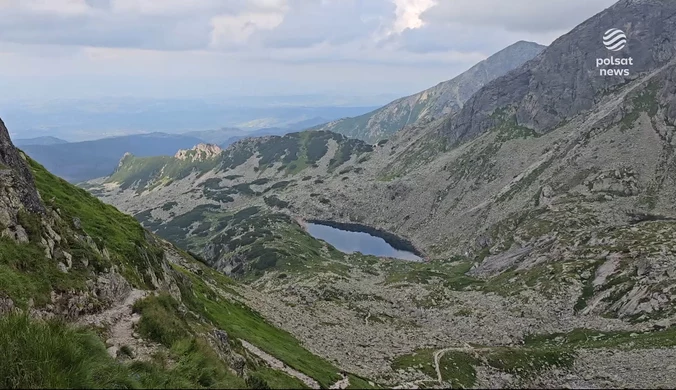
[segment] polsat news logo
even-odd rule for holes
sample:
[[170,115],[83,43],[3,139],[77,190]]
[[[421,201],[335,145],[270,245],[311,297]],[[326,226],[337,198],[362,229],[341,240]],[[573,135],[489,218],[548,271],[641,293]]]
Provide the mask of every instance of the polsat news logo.
[[[629,57],[617,57],[611,56],[609,57],[596,59],[596,68],[599,69],[599,75],[604,76],[630,76],[630,69],[626,67],[633,65],[633,58]],[[627,36],[624,31],[617,28],[612,28],[603,33],[602,42],[606,49],[613,52],[621,52],[627,45]]]
[[612,28],[605,33],[603,37],[603,43],[608,50],[613,51],[619,51],[623,49],[626,45],[627,41],[627,37],[625,33],[621,30],[616,28]]

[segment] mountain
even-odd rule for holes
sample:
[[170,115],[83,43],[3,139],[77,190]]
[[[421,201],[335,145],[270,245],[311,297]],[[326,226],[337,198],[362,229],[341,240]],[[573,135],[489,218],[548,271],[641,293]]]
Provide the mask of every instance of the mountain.
[[251,137],[257,137],[269,135],[282,135],[306,129],[327,122],[323,117],[315,117],[308,119],[293,123],[283,127],[272,127],[246,131],[238,128],[225,128],[217,130],[201,131],[197,131],[185,133],[184,135],[196,137],[210,144],[215,144],[225,148],[239,140]]
[[32,145],[24,146],[23,150],[48,169],[55,174],[71,182],[79,182],[109,175],[114,170],[122,156],[127,152],[140,156],[173,155],[179,149],[190,148],[204,141],[198,138],[181,135],[175,135],[160,133],[153,133],[100,139],[99,140],[53,145]]
[[[676,9],[676,3],[666,1],[623,0],[617,3],[609,10],[596,15],[552,43],[550,47],[528,64],[496,80],[481,90],[470,99],[457,117],[448,118],[444,131],[452,141],[471,138],[496,125],[496,109],[507,109],[514,115],[518,125],[530,128],[539,133],[550,131],[561,125],[569,118],[589,110],[600,103],[603,98],[630,82],[658,70],[672,61],[676,50],[669,35],[676,22],[669,13]],[[612,52],[605,48],[600,39],[609,26],[619,26],[625,29],[628,39],[626,48],[619,52]],[[631,59],[632,65],[606,67],[616,69],[627,68],[628,76],[602,76],[596,59],[608,59],[612,56],[616,60]]]
[[387,138],[404,127],[414,124],[422,120],[429,120],[457,112],[471,96],[487,83],[505,74],[537,56],[545,47],[532,42],[520,41],[498,52],[451,80],[443,82],[429,89],[408,97],[399,99],[379,109],[357,117],[340,119],[315,128],[332,131],[352,137],[374,142]]
[[296,122],[288,125],[287,127],[298,131],[308,129],[315,126],[328,122],[328,120],[322,117],[315,117]]
[[0,121],[0,332],[0,386],[28,388],[303,388],[329,388],[339,382],[362,388],[374,387],[369,381],[340,369],[302,346],[296,338],[273,325],[244,303],[241,298],[250,294],[250,288],[216,272],[185,252],[145,230],[132,218],[105,204],[80,189],[53,175],[13,146],[4,124]]
[[242,139],[260,137],[267,136],[271,135],[282,136],[286,134],[299,131],[291,128],[264,128],[257,130],[253,131],[245,135],[235,136],[229,138],[225,141],[220,144],[220,148],[226,148],[230,145]]
[[[389,386],[492,387],[554,388],[565,387],[676,387],[676,375],[668,369],[676,347],[676,244],[674,124],[676,79],[675,44],[671,38],[676,34],[676,3],[664,0],[622,0],[563,35],[530,61],[482,86],[457,112],[411,125],[375,145],[325,132],[308,131],[285,136],[240,141],[207,162],[160,164],[137,160],[103,182],[87,183],[87,188],[102,199],[132,214],[153,232],[200,256],[209,266],[255,288],[248,303],[288,331],[352,370]],[[305,235],[305,221],[326,221],[335,226],[356,226],[367,232],[387,232],[410,244],[429,261],[416,263],[345,253]],[[621,28],[627,35],[627,48],[613,53],[603,46],[603,35],[611,28]],[[614,76],[602,75],[596,61],[612,57],[628,64],[612,66]]]
[[65,144],[69,142],[59,138],[48,136],[43,137],[39,137],[27,139],[18,139],[14,140],[14,145],[21,147],[32,145],[40,145],[44,146],[51,145]]
[[182,135],[199,139],[205,142],[212,144],[220,144],[225,142],[229,139],[236,136],[241,136],[247,133],[247,132],[238,128],[223,128],[215,130],[194,131],[185,133]]

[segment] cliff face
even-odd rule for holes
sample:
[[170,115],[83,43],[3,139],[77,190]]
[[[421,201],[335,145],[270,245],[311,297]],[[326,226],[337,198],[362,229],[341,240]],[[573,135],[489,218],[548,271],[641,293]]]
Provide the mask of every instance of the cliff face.
[[35,187],[33,176],[27,163],[21,153],[14,147],[4,123],[0,119],[0,236],[9,238],[16,242],[25,243],[29,242],[29,234],[19,221],[19,212],[27,211],[44,214],[45,209]]
[[[676,2],[665,0],[623,0],[591,18],[554,42],[537,57],[519,68],[488,84],[473,96],[456,116],[447,119],[442,132],[452,143],[470,139],[495,126],[498,120],[494,114],[499,109],[506,109],[515,116],[518,125],[530,128],[539,133],[548,132],[575,115],[590,109],[603,100],[604,96],[629,82],[656,70],[671,61],[676,53],[676,43],[673,38],[676,33]],[[628,76],[605,76],[600,74],[597,59],[609,59],[611,55],[615,59],[632,59],[632,65],[607,67],[615,69],[626,68],[630,71]],[[602,36],[610,28],[620,28],[627,34],[627,46],[620,51],[610,51],[604,46]]]

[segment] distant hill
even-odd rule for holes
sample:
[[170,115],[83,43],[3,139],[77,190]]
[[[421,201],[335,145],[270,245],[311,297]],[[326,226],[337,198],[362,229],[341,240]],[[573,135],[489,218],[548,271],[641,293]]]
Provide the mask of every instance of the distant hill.
[[288,128],[279,128],[274,127],[270,128],[265,128],[254,131],[245,135],[235,136],[229,138],[225,141],[219,144],[220,147],[224,149],[230,145],[242,139],[260,137],[274,135],[278,136],[282,136],[295,131],[294,129]]
[[42,146],[52,145],[65,144],[69,142],[59,138],[48,136],[40,137],[22,139],[16,139],[14,143],[17,147],[22,147],[30,145],[44,145]]
[[198,138],[209,144],[221,144],[225,142],[231,138],[237,136],[241,136],[247,134],[247,131],[234,127],[224,127],[222,128],[213,130],[193,131],[181,134],[185,136]]
[[351,137],[373,142],[388,138],[393,134],[408,125],[414,124],[425,119],[429,120],[456,113],[472,95],[488,83],[529,61],[539,54],[546,47],[536,43],[521,41],[508,47],[480,62],[465,72],[456,77],[417,94],[399,99],[381,108],[360,116],[341,119],[317,127],[314,129],[332,131]]
[[224,149],[230,145],[238,141],[246,138],[267,136],[271,135],[282,136],[291,133],[307,129],[327,122],[326,118],[320,117],[314,117],[312,118],[289,124],[283,127],[268,127],[250,131],[243,130],[238,128],[224,128],[216,130],[199,131],[184,133],[184,135],[197,137],[207,143],[218,145]]
[[329,122],[327,121],[330,121],[325,118],[321,117],[316,117],[301,121],[289,125],[286,127],[296,130],[304,130],[314,126],[320,125]]
[[49,145],[28,145],[21,147],[25,152],[52,172],[70,182],[75,183],[109,175],[115,170],[122,156],[126,153],[130,153],[136,156],[153,156],[168,155],[172,156],[180,149],[188,149],[204,141],[196,137],[158,133],[152,133],[100,139],[92,141]]

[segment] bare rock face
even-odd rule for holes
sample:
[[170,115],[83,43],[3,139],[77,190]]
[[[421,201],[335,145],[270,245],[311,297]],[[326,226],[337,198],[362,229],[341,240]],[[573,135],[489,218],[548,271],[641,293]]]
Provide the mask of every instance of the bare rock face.
[[180,160],[201,161],[213,158],[223,153],[223,149],[216,145],[210,144],[199,144],[192,149],[186,150],[179,150],[174,157]]
[[221,359],[234,371],[241,376],[245,373],[246,360],[240,355],[234,352],[230,346],[229,342],[230,338],[226,332],[221,330],[215,329],[209,333],[209,341],[215,348],[215,350]]
[[11,299],[7,298],[1,298],[0,296],[0,316],[3,315],[11,313],[14,309],[15,308],[14,303]]
[[16,196],[17,200],[29,211],[34,212],[44,213],[45,210],[34,184],[33,176],[25,160],[14,146],[11,140],[7,129],[1,119],[0,122],[0,170],[2,170],[2,180],[0,184],[3,188],[0,192],[0,197],[6,197],[4,204],[13,201],[7,198]]
[[[443,127],[442,133],[452,142],[461,142],[474,137],[497,125],[496,110],[510,108],[515,116],[518,125],[530,128],[540,133],[548,132],[575,115],[589,110],[602,100],[606,94],[639,77],[659,69],[673,59],[676,52],[676,42],[672,39],[676,33],[676,2],[667,0],[622,0],[611,7],[591,18],[555,41],[537,57],[519,68],[488,84],[471,98],[457,116],[448,119]],[[601,76],[596,64],[597,59],[611,58],[632,59],[632,65],[626,66],[629,70],[629,76]],[[619,28],[627,34],[627,46],[620,51],[610,51],[603,45],[602,38],[604,32],[612,28]]]

